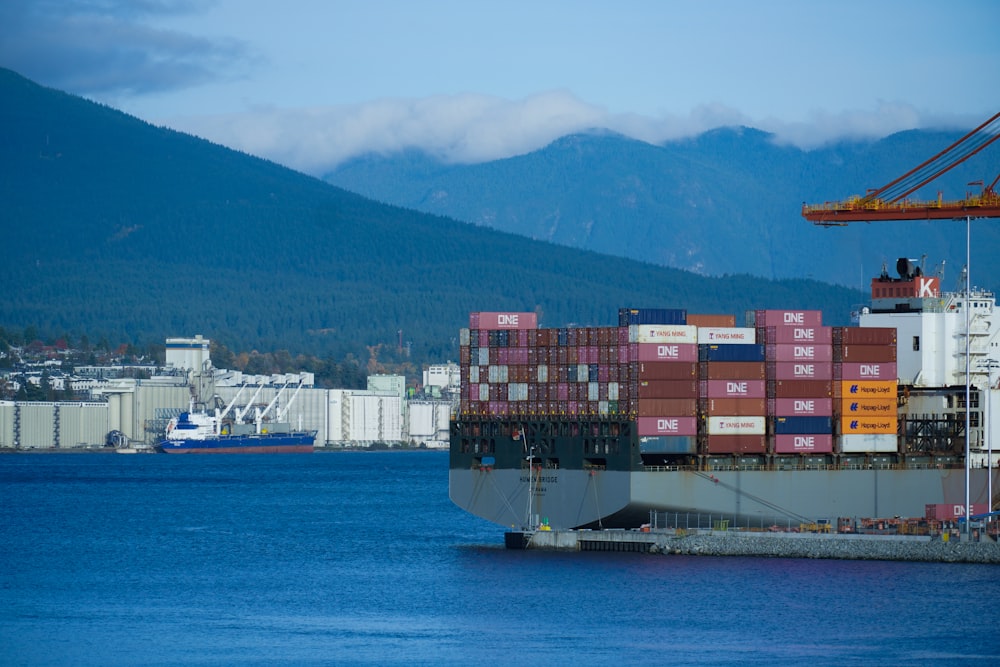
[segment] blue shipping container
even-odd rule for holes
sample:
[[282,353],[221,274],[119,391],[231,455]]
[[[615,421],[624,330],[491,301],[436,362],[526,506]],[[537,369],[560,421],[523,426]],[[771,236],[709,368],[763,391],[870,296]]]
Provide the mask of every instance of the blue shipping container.
[[774,417],[774,432],[776,435],[795,434],[821,434],[832,433],[833,429],[832,418],[827,416],[798,416],[780,417]]
[[701,344],[699,348],[699,361],[761,362],[766,361],[766,345],[722,344],[715,345]]
[[697,440],[695,436],[648,436],[650,437],[639,437],[640,453],[649,454],[697,454]]
[[619,312],[619,326],[640,325],[686,325],[687,310],[683,309],[643,309],[621,308]]

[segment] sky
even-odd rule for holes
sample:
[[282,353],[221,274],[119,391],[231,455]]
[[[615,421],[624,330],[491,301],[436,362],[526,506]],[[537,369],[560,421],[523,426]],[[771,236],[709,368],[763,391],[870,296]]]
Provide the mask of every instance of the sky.
[[617,0],[504,0],[0,0],[0,64],[39,83],[95,100],[160,126],[173,128],[319,176],[353,156],[417,148],[451,162],[472,163],[527,153],[567,134],[602,127],[655,144],[722,126],[745,125],[774,133],[775,140],[809,149],[840,138],[870,139],[913,128],[971,129],[999,111],[1000,3],[996,0]]

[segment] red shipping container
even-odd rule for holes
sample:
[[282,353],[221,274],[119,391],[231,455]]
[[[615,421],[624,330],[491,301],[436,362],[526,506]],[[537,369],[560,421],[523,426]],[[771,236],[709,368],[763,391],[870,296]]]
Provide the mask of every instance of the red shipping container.
[[697,418],[692,416],[659,416],[655,417],[637,417],[637,435],[642,436],[672,435],[687,436],[697,435]]
[[714,380],[762,380],[766,378],[765,370],[766,366],[764,362],[718,362],[704,362],[701,367],[703,379]]
[[705,412],[710,415],[753,416],[762,416],[766,414],[766,400],[763,398],[710,398],[704,400]]
[[778,398],[769,400],[774,406],[770,408],[769,413],[776,416],[833,416],[833,398]]
[[707,380],[701,381],[702,389],[702,395],[707,398],[764,398],[766,394],[766,382],[761,380]]
[[780,327],[762,327],[757,329],[757,337],[758,343],[771,344],[803,344],[830,345],[833,341],[833,327],[812,327],[782,326]]
[[714,454],[744,453],[749,454],[766,453],[766,437],[762,435],[714,435],[706,437],[706,445],[707,453]]
[[769,392],[776,398],[809,398],[834,397],[833,381],[828,380],[775,380],[769,387]]
[[771,361],[785,362],[806,361],[828,362],[833,360],[833,347],[829,345],[796,343],[798,344],[785,344],[767,345],[766,350],[766,360]]
[[641,380],[670,380],[697,379],[698,365],[696,363],[672,362],[640,362],[638,365],[638,378]]
[[637,343],[638,361],[643,362],[667,361],[676,362],[698,362],[698,346],[694,343]]
[[898,379],[898,370],[896,362],[850,363],[845,362],[838,364],[841,380],[846,381],[894,381]]
[[780,454],[796,454],[800,453],[807,454],[811,453],[824,454],[833,452],[833,434],[781,434],[774,436],[774,452]]
[[832,380],[834,376],[833,362],[774,362],[771,377],[776,380],[784,381],[795,380]]
[[637,414],[641,417],[654,417],[663,415],[696,416],[697,412],[697,399],[692,398],[686,399],[662,399],[652,398],[650,399],[640,399],[637,403]]
[[653,398],[698,398],[698,382],[695,380],[690,381],[676,380],[641,380],[638,385],[638,399]]
[[[964,503],[929,504],[925,505],[925,518],[944,521],[945,520],[956,520],[965,516],[965,507]],[[989,512],[987,503],[970,503],[971,517]]]
[[897,360],[897,349],[895,345],[843,345],[834,347],[834,357],[837,361],[857,363],[880,362],[892,362]]
[[897,332],[896,328],[876,327],[837,327],[835,333],[835,339],[842,345],[895,345],[897,341]]
[[755,327],[779,327],[783,326],[802,327],[822,327],[822,311],[818,310],[755,310]]

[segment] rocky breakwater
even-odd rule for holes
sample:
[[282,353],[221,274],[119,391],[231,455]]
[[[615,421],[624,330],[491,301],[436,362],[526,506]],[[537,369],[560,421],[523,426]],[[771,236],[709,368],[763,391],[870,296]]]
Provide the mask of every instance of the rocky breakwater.
[[649,551],[656,553],[683,555],[872,560],[918,561],[993,564],[1000,564],[1000,544],[987,538],[980,542],[895,536],[825,535],[768,533],[748,533],[715,531],[710,533],[672,534],[661,536]]

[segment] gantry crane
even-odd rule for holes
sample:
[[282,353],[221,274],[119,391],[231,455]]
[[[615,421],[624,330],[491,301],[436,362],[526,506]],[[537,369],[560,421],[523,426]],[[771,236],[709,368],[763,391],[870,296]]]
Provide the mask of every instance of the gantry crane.
[[941,197],[934,201],[913,201],[906,198],[922,187],[981,151],[1000,137],[1000,112],[935,156],[879,189],[871,191],[863,197],[855,196],[844,201],[830,202],[818,205],[802,205],[802,216],[820,226],[841,226],[851,222],[865,222],[899,220],[917,220],[1000,217],[1000,196],[994,191],[1000,179],[1000,173],[988,186],[982,181],[968,184],[983,186],[980,194],[968,194],[964,200],[943,201]]

